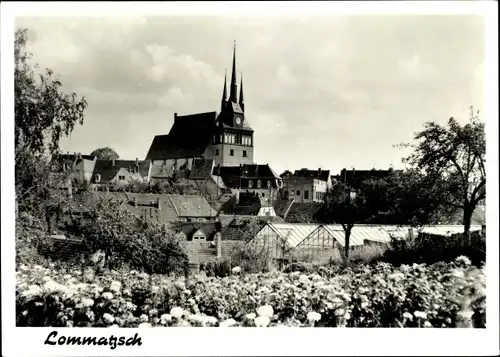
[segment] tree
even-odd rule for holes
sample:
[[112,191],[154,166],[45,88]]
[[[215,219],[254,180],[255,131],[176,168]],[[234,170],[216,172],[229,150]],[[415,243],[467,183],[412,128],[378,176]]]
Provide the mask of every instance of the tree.
[[370,209],[370,215],[367,219],[366,223],[377,224],[389,224],[419,226],[429,224],[445,223],[453,219],[456,214],[456,207],[442,205],[445,193],[441,190],[442,182],[435,180],[431,184],[428,177],[415,170],[408,170],[406,171],[396,171],[385,178],[381,179],[372,178],[361,182],[361,189],[366,200],[366,204]]
[[99,148],[95,150],[89,155],[94,156],[96,156],[98,160],[99,159],[110,160],[115,159],[115,160],[119,159],[119,156],[115,150],[109,147],[102,147],[104,148]]
[[402,161],[427,175],[427,184],[434,187],[434,192],[441,192],[442,205],[450,206],[463,211],[464,234],[469,236],[472,215],[479,202],[486,198],[486,183],[485,154],[486,148],[484,123],[479,120],[479,111],[475,111],[471,106],[469,122],[462,127],[455,118],[450,118],[445,127],[433,122],[426,123],[422,131],[415,133],[414,139],[417,144],[400,144],[404,147],[410,147],[414,149],[413,153]]
[[29,61],[33,55],[25,50],[28,39],[26,29],[16,31],[14,47],[15,63],[14,79],[15,99],[15,165],[16,205],[22,210],[30,210],[39,214],[43,204],[51,195],[51,186],[55,186],[50,182],[49,167],[50,160],[59,150],[59,142],[62,136],[69,136],[76,123],[83,124],[84,112],[87,104],[84,98],[78,99],[75,93],[67,94],[61,91],[62,84],[54,75],[52,70],[47,69],[41,74],[35,74],[36,65],[32,66]]
[[60,91],[62,84],[54,75],[52,70],[46,69],[44,73],[37,76],[33,67],[28,63],[32,55],[25,48],[28,40],[26,28],[16,31],[14,52],[15,56],[15,72],[14,76],[15,92],[15,141],[16,147],[22,147],[34,155],[45,154],[48,150],[50,154],[57,153],[60,139],[63,135],[68,136],[72,131],[76,123],[83,124],[84,116],[84,111],[87,106],[85,98],[78,99],[75,93],[67,94]]
[[344,255],[345,261],[349,262],[350,244],[350,238],[352,229],[356,224],[365,222],[367,218],[373,215],[373,207],[368,206],[364,195],[361,190],[356,191],[349,186],[343,183],[336,183],[327,193],[325,197],[325,204],[320,216],[325,223],[338,223],[342,225],[345,234]]

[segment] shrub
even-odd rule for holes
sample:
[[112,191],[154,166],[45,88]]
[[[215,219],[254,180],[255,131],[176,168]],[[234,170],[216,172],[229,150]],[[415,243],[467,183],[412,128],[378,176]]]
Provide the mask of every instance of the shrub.
[[86,219],[72,220],[70,224],[65,225],[70,234],[77,234],[83,237],[86,245],[91,254],[102,250],[105,256],[105,263],[108,268],[117,268],[126,264],[132,268],[142,270],[151,273],[188,273],[188,258],[184,244],[169,227],[153,222],[143,221],[129,212],[118,203],[108,199],[100,198],[88,202]]
[[486,252],[486,244],[485,237],[478,232],[471,232],[471,237],[470,241],[463,233],[453,235],[449,237],[445,237],[421,234],[418,237],[404,240],[392,240],[390,247],[379,260],[395,265],[419,263],[432,264],[438,262],[450,262],[460,256],[467,256],[475,266],[480,266],[485,262]]
[[43,264],[47,262],[47,259],[43,255],[49,247],[48,233],[42,221],[28,213],[24,212],[20,212],[16,218],[16,266],[23,264]]

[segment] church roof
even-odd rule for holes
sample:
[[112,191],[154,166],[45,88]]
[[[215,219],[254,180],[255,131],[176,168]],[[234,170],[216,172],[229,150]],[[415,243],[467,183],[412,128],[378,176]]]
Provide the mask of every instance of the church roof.
[[253,164],[252,165],[232,166],[223,166],[217,167],[216,165],[213,169],[213,175],[217,175],[221,177],[225,185],[229,187],[238,187],[240,183],[239,178],[264,179],[280,179],[279,175],[276,174],[268,164],[263,165]]
[[155,136],[147,155],[147,160],[170,159],[196,157],[200,157],[210,143],[211,137],[215,130],[215,124],[216,112],[208,112],[203,113],[176,117],[173,125],[168,135],[159,135]]

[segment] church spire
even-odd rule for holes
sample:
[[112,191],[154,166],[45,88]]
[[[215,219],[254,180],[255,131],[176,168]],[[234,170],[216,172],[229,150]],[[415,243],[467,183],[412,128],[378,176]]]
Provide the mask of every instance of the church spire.
[[225,70],[225,74],[223,92],[221,102],[221,112],[226,108],[227,102],[227,70]]
[[236,41],[234,41],[233,56],[232,76],[231,77],[230,98],[228,99],[232,102],[236,103],[237,101],[237,89],[236,68]]
[[244,103],[243,86],[243,75],[241,74],[240,90],[239,99],[239,103],[242,110],[244,113]]

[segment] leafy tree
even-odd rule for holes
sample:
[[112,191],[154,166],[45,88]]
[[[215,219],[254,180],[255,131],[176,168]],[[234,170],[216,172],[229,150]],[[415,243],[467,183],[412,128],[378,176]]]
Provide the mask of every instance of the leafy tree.
[[352,230],[355,224],[364,223],[369,217],[373,216],[373,207],[367,205],[365,196],[361,190],[356,191],[351,187],[343,183],[336,183],[327,193],[325,197],[325,205],[319,216],[325,223],[337,223],[342,225],[345,235],[344,257],[346,262],[349,262],[350,244],[350,238]]
[[[87,104],[84,98],[78,99],[75,93],[67,94],[61,91],[62,84],[54,75],[52,70],[46,69],[44,73],[38,75],[35,70],[38,66],[29,64],[32,54],[26,51],[26,45],[28,40],[26,28],[15,32],[14,54],[15,58],[14,85],[15,93],[15,163],[16,205],[21,210],[30,210],[37,214],[41,214],[43,209],[43,203],[52,198],[53,186],[60,186],[58,182],[51,182],[49,162],[51,157],[58,152],[60,137],[69,135],[73,129],[76,123],[83,124],[83,114]],[[58,180],[64,182],[64,177]]]
[[78,99],[75,93],[66,94],[61,91],[62,84],[54,75],[52,70],[46,69],[44,73],[37,75],[34,69],[29,63],[32,54],[26,51],[26,45],[28,40],[26,28],[16,31],[14,52],[15,56],[15,72],[14,76],[15,94],[15,141],[16,147],[22,147],[34,155],[44,154],[47,150],[51,155],[59,150],[59,141],[63,135],[68,136],[74,128],[76,123],[83,124],[85,110],[87,103],[84,98]]
[[450,206],[463,211],[464,234],[469,236],[472,215],[479,202],[486,198],[486,181],[485,154],[486,148],[484,123],[479,120],[479,111],[475,111],[471,106],[469,122],[462,127],[455,118],[450,118],[445,127],[433,122],[426,123],[423,130],[415,134],[414,139],[417,144],[400,144],[405,147],[411,147],[415,151],[403,160],[417,170],[422,172],[428,177],[426,183],[434,188],[433,193],[441,192],[440,197],[443,205]]
[[396,171],[385,178],[381,179],[370,179],[363,181],[360,185],[368,207],[370,207],[370,215],[367,219],[366,223],[378,224],[392,224],[418,226],[430,224],[446,223],[454,218],[456,211],[456,207],[446,206],[442,205],[444,193],[441,189],[442,183],[435,180],[431,183],[428,177],[415,170],[408,170],[406,171]]
[[95,156],[99,159],[110,160],[115,159],[115,160],[119,159],[119,156],[115,150],[109,147],[102,147],[104,148],[99,148],[95,150],[89,155],[94,156]]

